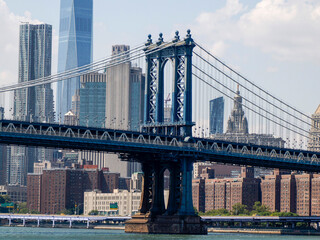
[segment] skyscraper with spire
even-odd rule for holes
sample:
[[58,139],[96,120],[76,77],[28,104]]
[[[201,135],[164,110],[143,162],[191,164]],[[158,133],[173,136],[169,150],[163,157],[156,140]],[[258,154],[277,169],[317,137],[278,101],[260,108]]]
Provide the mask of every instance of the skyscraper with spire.
[[234,106],[230,116],[227,123],[227,129],[226,133],[233,133],[248,134],[248,122],[246,117],[244,116],[245,114],[242,108],[242,97],[240,96],[239,85],[237,87],[236,95],[234,98]]
[[[92,62],[92,50],[93,6],[93,0],[61,0],[60,5],[60,18],[59,41],[58,66],[58,72],[62,72],[88,64]],[[56,106],[56,114],[57,120],[63,122],[63,117],[72,107],[72,97],[80,87],[80,78],[77,77],[62,81],[57,83]]]

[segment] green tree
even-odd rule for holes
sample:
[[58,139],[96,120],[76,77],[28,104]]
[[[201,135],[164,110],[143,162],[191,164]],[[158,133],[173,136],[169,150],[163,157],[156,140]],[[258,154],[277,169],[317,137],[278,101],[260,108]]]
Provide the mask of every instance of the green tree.
[[87,214],[90,215],[98,215],[99,211],[98,213],[98,210],[92,210]]
[[11,200],[10,196],[6,195],[0,195],[0,203],[4,203],[11,202]]
[[248,215],[249,213],[249,212],[246,205],[241,204],[239,203],[235,203],[237,204],[233,205],[232,210],[232,214],[235,215]]
[[57,212],[57,214],[71,215],[75,214],[74,213],[73,209],[64,209],[64,210]]
[[292,217],[299,216],[298,214],[290,212],[274,212],[270,215],[272,216],[287,217]]
[[193,207],[195,214],[198,215],[200,214],[198,211],[196,207]]
[[23,203],[19,203],[16,205],[17,209],[16,209],[18,213],[25,214],[29,212],[29,210],[27,206],[27,203],[25,202],[21,202]]
[[216,209],[208,211],[203,215],[212,216],[229,216],[230,214],[230,212],[226,209]]
[[268,207],[264,205],[262,205],[260,201],[258,201],[254,203],[253,210],[251,211],[251,215],[253,215],[268,216],[272,213],[270,212]]

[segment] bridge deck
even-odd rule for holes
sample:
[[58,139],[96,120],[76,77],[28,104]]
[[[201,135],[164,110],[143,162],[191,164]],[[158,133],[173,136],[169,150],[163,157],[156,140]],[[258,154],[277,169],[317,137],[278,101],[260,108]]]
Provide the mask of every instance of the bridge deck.
[[83,150],[91,150],[118,153],[129,160],[133,157],[138,161],[149,156],[159,156],[154,159],[171,161],[179,157],[193,158],[196,161],[209,161],[233,164],[297,170],[313,172],[320,172],[320,153],[296,149],[279,148],[270,146],[264,146],[210,139],[198,138],[183,138],[175,136],[150,134],[141,132],[128,131],[112,129],[92,128],[54,124],[24,122],[7,120],[0,120],[0,144],[9,144],[31,146],[38,146],[52,148],[78,149]]

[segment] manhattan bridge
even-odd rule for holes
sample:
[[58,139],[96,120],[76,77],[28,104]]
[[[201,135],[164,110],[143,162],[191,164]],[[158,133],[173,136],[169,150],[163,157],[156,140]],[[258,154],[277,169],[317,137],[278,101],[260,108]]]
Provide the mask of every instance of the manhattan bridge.
[[[121,130],[115,126],[111,128],[95,128],[88,126],[75,126],[60,124],[42,123],[10,120],[4,119],[0,121],[0,143],[3,144],[97,151],[116,153],[124,161],[133,161],[141,163],[144,176],[143,187],[139,213],[126,223],[126,232],[175,233],[189,233],[204,234],[206,230],[199,217],[195,215],[192,202],[192,180],[193,162],[213,162],[312,172],[320,172],[320,153],[307,150],[307,146],[319,138],[309,133],[311,129],[317,129],[311,118],[307,115],[258,86],[217,58],[191,37],[189,29],[185,37],[180,37],[177,31],[172,41],[164,41],[162,33],[155,42],[149,34],[146,42],[132,49],[78,68],[39,79],[0,88],[0,92],[4,92],[23,89],[64,80],[107,69],[130,61],[145,70],[144,119],[138,126],[139,131]],[[236,118],[228,121],[228,125],[246,123],[247,131],[257,136],[281,139],[277,145],[237,137],[230,139],[227,134],[213,135],[209,133],[209,103],[211,99],[222,96],[225,100],[225,113],[235,109],[248,116],[241,121]],[[164,201],[164,170],[170,171],[169,201],[166,208]],[[167,95],[170,96],[171,104],[169,122],[165,117]]]

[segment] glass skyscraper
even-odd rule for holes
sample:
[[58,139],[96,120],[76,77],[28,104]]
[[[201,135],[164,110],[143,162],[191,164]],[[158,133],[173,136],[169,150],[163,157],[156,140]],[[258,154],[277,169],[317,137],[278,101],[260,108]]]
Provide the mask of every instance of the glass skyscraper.
[[[32,25],[30,24],[22,24],[20,28],[19,55],[19,73],[18,82],[20,83],[51,75],[52,45],[52,26],[47,24]],[[43,85],[14,91],[14,116],[16,120],[22,120],[42,122],[48,122],[53,121],[54,116],[53,101],[53,94],[50,83]]]
[[[92,45],[93,11],[93,0],[61,0],[60,5],[60,19],[59,42],[58,65],[58,72],[62,72],[88,64],[92,62]],[[63,122],[63,117],[72,107],[72,97],[80,87],[80,77],[70,79],[58,82],[57,86],[56,105],[56,114],[57,120]]]
[[210,119],[209,126],[210,134],[221,134],[223,133],[224,117],[224,101],[223,97],[218,97],[220,98],[216,98],[210,101]]
[[[19,73],[18,82],[21,83],[51,75],[52,45],[52,26],[47,24],[31,25],[33,24],[24,24],[20,26],[19,53]],[[50,84],[42,85],[14,91],[14,119],[21,120],[43,122],[50,122],[54,120],[53,97],[53,92]],[[26,180],[27,172],[33,172],[33,164],[35,161],[48,160],[51,150],[39,149],[31,147],[12,146],[8,148],[7,171],[7,182],[10,184],[17,184],[26,185]]]
[[105,124],[105,119],[106,97],[106,74],[102,73],[92,73],[83,75],[80,79],[81,85],[79,93],[80,95],[80,106],[79,121],[79,125],[83,126],[98,127],[103,127]]

